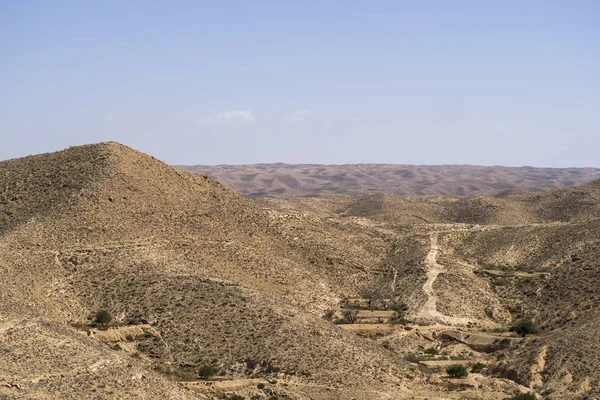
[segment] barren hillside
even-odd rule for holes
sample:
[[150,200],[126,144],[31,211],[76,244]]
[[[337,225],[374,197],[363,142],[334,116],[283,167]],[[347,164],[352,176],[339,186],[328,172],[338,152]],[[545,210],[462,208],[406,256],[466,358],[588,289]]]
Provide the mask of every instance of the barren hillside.
[[[574,188],[535,193],[508,191],[493,197],[454,198],[437,195],[408,197],[389,194],[253,201],[201,175],[189,174],[117,143],[100,143],[0,163],[0,274],[0,398],[165,398],[228,399],[235,395],[256,399],[503,399],[528,390],[551,399],[600,395],[599,350],[596,342],[585,339],[598,334],[598,249],[600,206],[600,180]],[[522,338],[508,328],[524,320],[536,323],[542,330]],[[445,367],[463,365],[471,372],[465,377],[451,377]]]

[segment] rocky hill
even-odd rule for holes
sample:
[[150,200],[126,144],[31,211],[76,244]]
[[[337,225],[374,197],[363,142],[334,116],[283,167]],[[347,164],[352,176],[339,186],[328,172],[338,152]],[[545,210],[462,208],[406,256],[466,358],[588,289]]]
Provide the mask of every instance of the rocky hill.
[[[599,347],[587,338],[598,334],[598,272],[600,181],[573,188],[536,193],[514,190],[491,197],[400,196],[391,194],[254,201],[200,175],[186,173],[118,143],[100,143],[0,163],[0,273],[0,398],[116,398],[228,399],[235,395],[256,399],[506,399],[520,391],[555,399],[600,395]],[[508,329],[520,321],[533,322],[540,330],[523,338]],[[450,377],[444,368],[451,365],[465,365],[472,372],[465,378]]]
[[278,163],[278,164],[195,166],[178,166],[184,170],[208,176],[226,186],[251,198],[265,197],[270,198],[319,197],[338,195],[358,195],[391,193],[403,196],[432,195],[463,196],[491,196],[510,189],[521,189],[533,192],[577,186],[600,178],[600,168],[552,168],[450,165],[355,164],[341,165],[294,165]]

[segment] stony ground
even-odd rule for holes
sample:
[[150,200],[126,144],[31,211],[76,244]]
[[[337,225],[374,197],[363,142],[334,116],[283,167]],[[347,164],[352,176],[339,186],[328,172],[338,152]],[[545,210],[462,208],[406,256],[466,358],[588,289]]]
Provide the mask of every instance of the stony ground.
[[[600,345],[593,338],[600,334],[600,234],[600,182],[574,188],[534,194],[514,190],[491,198],[400,197],[395,195],[252,201],[201,176],[187,174],[117,143],[104,143],[0,163],[0,272],[0,398],[228,398],[235,394],[251,399],[505,399],[525,391],[548,399],[595,398],[600,395]],[[518,321],[534,321],[540,331],[524,337],[508,330]],[[446,367],[461,364],[471,371],[466,378],[449,378]],[[95,323],[93,315],[103,308],[113,317],[109,323]]]

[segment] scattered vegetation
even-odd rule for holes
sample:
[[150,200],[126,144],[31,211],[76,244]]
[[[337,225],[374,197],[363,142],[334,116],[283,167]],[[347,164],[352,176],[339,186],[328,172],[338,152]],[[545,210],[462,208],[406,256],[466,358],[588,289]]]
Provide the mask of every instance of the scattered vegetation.
[[368,299],[368,304],[369,308],[373,307],[374,303],[378,300],[382,299],[386,296],[387,292],[382,284],[379,282],[372,281],[374,282],[369,282],[365,284],[359,289],[359,293],[362,298]]
[[195,371],[191,371],[187,369],[174,368],[171,366],[163,366],[157,365],[152,368],[156,371],[163,374],[168,375],[181,382],[192,382],[197,380],[198,378]]
[[525,278],[519,281],[519,283],[520,286],[530,286],[535,284],[535,282],[533,279],[529,278]]
[[503,278],[493,279],[492,284],[495,286],[507,286],[509,283],[509,281]]
[[392,325],[406,325],[410,322],[404,318],[392,317],[389,321],[388,323]]
[[452,378],[463,378],[468,376],[468,372],[466,367],[462,365],[451,365],[447,367],[446,371],[448,375]]
[[343,309],[342,312],[343,317],[342,319],[346,322],[344,323],[352,324],[356,323],[358,315],[358,310],[352,309]]
[[405,314],[408,309],[406,305],[402,303],[403,304],[396,304],[391,307],[395,312],[393,316],[389,319],[388,323],[392,325],[407,325],[409,321],[404,318]]
[[420,360],[418,356],[416,354],[412,353],[409,353],[404,356],[404,360],[414,363],[418,363]]
[[430,347],[424,350],[425,354],[432,355],[439,355],[439,350],[433,347]]
[[245,397],[244,397],[240,395],[235,394],[231,396],[230,395],[229,400],[245,400]]
[[335,315],[335,310],[331,309],[328,309],[323,316],[324,319],[328,321],[332,321]]
[[526,393],[521,393],[514,396],[509,399],[510,400],[536,400],[536,398],[534,394],[530,392]]
[[211,365],[203,365],[199,367],[198,372],[198,376],[202,379],[207,379],[217,374],[218,371],[217,368]]
[[473,352],[463,351],[459,354],[450,356],[450,359],[455,360],[471,360],[473,357]]
[[103,309],[101,309],[94,314],[94,322],[101,325],[105,325],[111,322],[112,321],[112,317],[108,312]]
[[398,316],[403,317],[406,313],[407,310],[408,312],[408,307],[405,303],[397,302],[393,302],[389,305],[389,309],[396,312]]
[[510,328],[510,332],[515,332],[521,336],[525,336],[529,334],[537,334],[540,332],[540,328],[538,324],[534,321],[528,320],[518,322]]
[[482,362],[477,362],[477,363],[473,365],[470,372],[473,373],[478,373],[482,372],[485,367],[485,364],[481,363]]

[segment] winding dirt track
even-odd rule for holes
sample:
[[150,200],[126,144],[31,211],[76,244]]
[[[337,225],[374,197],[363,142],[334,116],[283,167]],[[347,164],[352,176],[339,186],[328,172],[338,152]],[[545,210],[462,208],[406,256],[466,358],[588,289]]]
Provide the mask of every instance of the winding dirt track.
[[439,274],[446,271],[445,267],[437,262],[437,258],[439,251],[438,238],[441,231],[431,233],[431,241],[430,250],[426,257],[425,264],[427,268],[427,280],[423,286],[423,291],[427,296],[427,300],[423,306],[414,314],[413,318],[416,322],[430,324],[440,324],[457,326],[458,325],[466,325],[470,323],[479,323],[483,322],[476,319],[461,317],[453,317],[442,314],[437,309],[437,297],[434,290],[433,285]]

